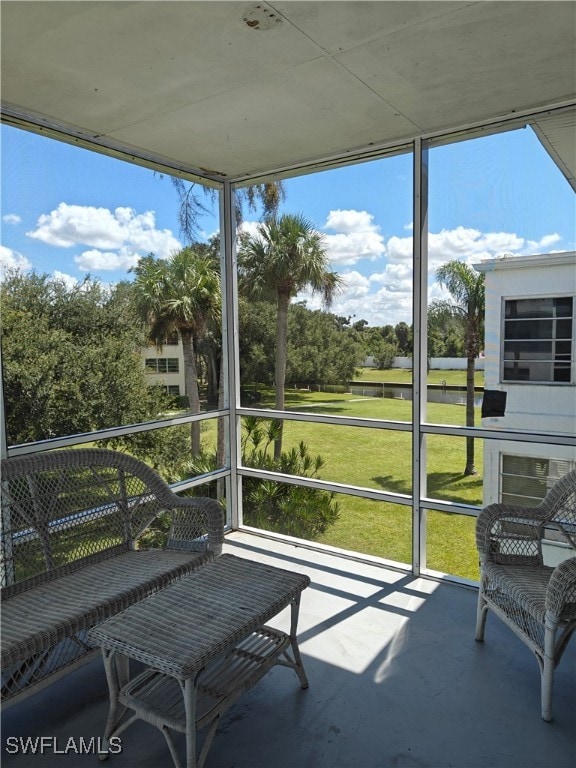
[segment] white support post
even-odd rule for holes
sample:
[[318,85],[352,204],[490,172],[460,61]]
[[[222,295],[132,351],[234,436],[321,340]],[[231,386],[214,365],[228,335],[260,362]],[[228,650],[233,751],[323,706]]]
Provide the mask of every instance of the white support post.
[[412,420],[413,424],[412,443],[412,569],[415,576],[419,576],[422,569],[426,567],[426,516],[421,504],[421,498],[426,495],[426,437],[421,428],[427,417],[427,297],[428,275],[428,148],[420,138],[414,141],[414,182],[413,197],[414,213],[413,246],[413,368],[412,372],[413,394]]
[[233,529],[237,529],[242,522],[241,489],[241,479],[237,471],[240,458],[240,418],[237,412],[240,402],[239,355],[238,334],[238,304],[236,244],[236,227],[234,193],[234,186],[229,182],[224,182],[220,197],[221,267],[222,295],[222,341],[224,376],[224,407],[229,410],[228,425],[226,432],[227,464],[230,468],[230,474],[227,485],[227,502],[228,518]]

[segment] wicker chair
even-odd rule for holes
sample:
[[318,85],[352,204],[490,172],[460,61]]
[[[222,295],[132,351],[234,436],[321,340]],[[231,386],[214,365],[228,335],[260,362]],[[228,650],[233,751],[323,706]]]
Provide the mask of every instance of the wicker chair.
[[576,551],[576,471],[572,471],[556,482],[543,501],[537,507],[527,508],[498,504],[489,505],[478,516],[476,530],[476,540],[480,558],[481,576],[477,613],[476,640],[483,641],[488,608],[501,618],[536,655],[541,670],[541,715],[546,722],[552,720],[552,692],[554,671],[576,626],[576,557],[570,557],[554,568],[543,564],[542,541],[553,531]]

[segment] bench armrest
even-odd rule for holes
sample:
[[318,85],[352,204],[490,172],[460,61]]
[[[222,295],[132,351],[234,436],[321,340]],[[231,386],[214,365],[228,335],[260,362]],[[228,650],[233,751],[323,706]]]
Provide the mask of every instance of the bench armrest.
[[216,500],[205,497],[179,497],[174,494],[174,504],[171,508],[171,524],[166,547],[168,549],[172,549],[196,551],[212,551],[216,557],[221,554],[224,537],[224,511],[222,507]]
[[546,594],[546,610],[560,619],[565,620],[576,620],[576,557],[572,557],[560,563],[554,570],[549,582]]

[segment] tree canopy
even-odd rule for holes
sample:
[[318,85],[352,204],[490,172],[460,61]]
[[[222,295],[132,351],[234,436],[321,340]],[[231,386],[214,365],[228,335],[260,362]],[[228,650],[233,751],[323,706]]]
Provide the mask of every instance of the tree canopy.
[[46,274],[8,272],[1,286],[2,316],[2,350],[7,437],[9,444],[19,444],[143,421],[157,415],[163,404],[158,389],[149,387],[144,377],[140,348],[144,340],[135,328],[129,302],[129,293],[124,283],[108,290],[88,276],[83,282],[71,286]]
[[[356,367],[360,365],[365,355],[364,349],[353,329],[341,322],[341,318],[327,311],[309,309],[304,301],[290,305],[288,313],[288,333],[286,379],[287,385],[306,385],[318,383],[339,384],[354,378]],[[240,329],[240,357],[241,379],[244,388],[253,384],[272,385],[274,381],[275,347],[275,323],[276,307],[270,302],[250,302],[241,299],[239,315]]]
[[336,315],[319,310],[309,310],[304,303],[297,303],[290,306],[288,322],[288,338],[286,380],[291,384],[334,383],[343,383],[354,378],[356,368],[362,361],[363,356],[361,347],[355,340],[350,330],[341,326]]

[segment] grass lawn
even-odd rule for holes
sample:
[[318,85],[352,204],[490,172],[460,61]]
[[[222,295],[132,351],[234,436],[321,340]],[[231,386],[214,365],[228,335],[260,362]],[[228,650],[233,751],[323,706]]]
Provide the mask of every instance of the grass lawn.
[[[412,378],[412,373],[411,369],[402,369],[396,368],[392,369],[380,370],[373,368],[359,368],[356,373],[355,380],[362,381],[405,383],[411,383]],[[430,384],[440,384],[444,382],[449,385],[455,385],[466,386],[466,370],[430,370],[427,375],[427,382]],[[484,386],[484,371],[478,369],[475,373],[475,386],[480,387]]]
[[[411,434],[405,431],[336,426],[287,420],[284,431],[284,449],[305,441],[312,455],[320,454],[326,463],[319,474],[323,480],[411,495]],[[318,539],[323,543],[404,563],[411,563],[412,520],[411,507],[339,494],[340,518]],[[477,475],[469,478],[462,475],[465,459],[465,439],[433,435],[428,437],[427,468],[428,497],[476,505],[482,505],[483,444],[481,440],[475,441]],[[478,579],[478,567],[474,536],[475,517],[431,511],[427,513],[427,567],[469,579]],[[405,422],[411,422],[412,406],[410,401],[332,393],[305,392],[298,390],[286,390],[286,409]],[[464,410],[461,406],[429,403],[428,421],[444,424],[464,424]],[[207,451],[215,448],[216,424],[212,421],[202,424],[202,443]],[[262,389],[262,405],[271,407],[275,398],[272,391]]]
[[[411,436],[409,432],[336,426],[301,422],[286,422],[284,430],[284,449],[304,441],[313,455],[320,454],[326,463],[320,473],[322,479],[359,486],[411,495]],[[405,563],[411,562],[411,508],[403,505],[375,501],[341,494],[338,499],[341,508],[340,518],[319,540],[324,543]],[[482,504],[482,441],[476,441],[476,463],[478,475],[464,478],[462,472],[465,461],[465,439],[433,435],[428,437],[427,476],[428,496],[444,500],[478,505]],[[427,517],[428,567],[474,580],[478,578],[477,556],[474,540],[474,518],[455,514],[429,512]],[[362,398],[346,394],[315,393],[287,390],[285,406],[289,409],[398,421],[410,421],[412,410],[410,401],[378,398]],[[461,406],[430,403],[427,417],[430,421],[446,424],[464,424],[464,410]],[[263,398],[265,405],[271,395],[266,391]]]

